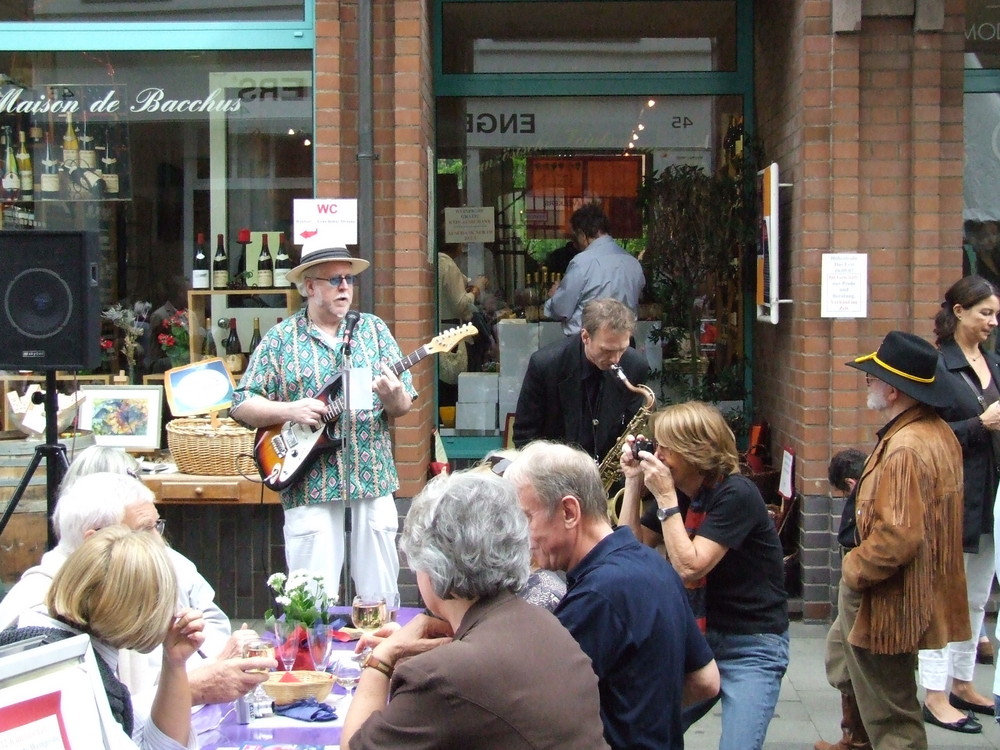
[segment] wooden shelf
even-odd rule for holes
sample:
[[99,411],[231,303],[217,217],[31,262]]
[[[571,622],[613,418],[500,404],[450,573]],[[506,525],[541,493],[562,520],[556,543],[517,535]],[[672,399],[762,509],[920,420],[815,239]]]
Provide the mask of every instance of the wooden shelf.
[[265,295],[279,295],[285,297],[284,317],[288,317],[295,313],[301,307],[301,297],[295,287],[291,287],[283,289],[275,288],[261,288],[254,287],[240,290],[188,290],[189,345],[190,362],[200,361],[203,338],[201,325],[205,319],[210,306],[212,297],[238,298]]

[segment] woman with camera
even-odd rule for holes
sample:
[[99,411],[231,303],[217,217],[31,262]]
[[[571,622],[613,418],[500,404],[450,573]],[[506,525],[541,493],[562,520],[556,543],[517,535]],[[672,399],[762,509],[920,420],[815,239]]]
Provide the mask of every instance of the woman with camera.
[[[626,481],[620,519],[652,547],[663,541],[668,559],[688,587],[696,617],[704,617],[706,638],[713,651],[721,676],[722,726],[720,750],[761,748],[778,698],[780,684],[788,664],[788,621],[781,542],[759,491],[751,481],[740,474],[734,435],[716,408],[698,401],[668,406],[651,417],[653,443],[629,436],[620,461]],[[684,709],[684,729],[706,714],[718,698]],[[656,503],[651,512],[641,516],[641,499],[647,489]]]

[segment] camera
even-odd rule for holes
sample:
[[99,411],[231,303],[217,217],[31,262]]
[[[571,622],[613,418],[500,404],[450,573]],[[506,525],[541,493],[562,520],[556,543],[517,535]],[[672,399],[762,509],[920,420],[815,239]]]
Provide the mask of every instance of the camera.
[[639,460],[639,455],[640,451],[645,451],[651,453],[655,452],[655,445],[653,441],[641,436],[633,440],[632,449],[633,457],[637,460]]

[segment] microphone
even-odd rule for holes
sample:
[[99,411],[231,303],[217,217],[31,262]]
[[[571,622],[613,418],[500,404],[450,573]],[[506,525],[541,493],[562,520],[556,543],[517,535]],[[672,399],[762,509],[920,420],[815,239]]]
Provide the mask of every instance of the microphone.
[[346,315],[345,320],[346,326],[344,334],[344,349],[345,355],[349,355],[350,353],[354,329],[356,326],[360,318],[360,313],[355,310],[350,310]]

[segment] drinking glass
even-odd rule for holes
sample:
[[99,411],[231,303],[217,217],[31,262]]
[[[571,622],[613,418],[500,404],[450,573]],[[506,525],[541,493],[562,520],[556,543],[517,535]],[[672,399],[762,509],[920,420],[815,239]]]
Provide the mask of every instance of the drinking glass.
[[310,653],[315,671],[325,672],[329,664],[333,642],[329,625],[318,621],[313,627],[307,629],[307,635]]
[[376,595],[382,598],[386,601],[387,617],[387,622],[390,621],[394,622],[397,618],[397,613],[400,606],[400,596],[398,592],[382,592]]
[[355,627],[367,633],[374,633],[388,622],[388,613],[386,599],[382,594],[360,594],[354,597],[352,604],[352,619]]
[[[241,655],[244,658],[248,658],[259,657],[272,659],[275,658],[275,649],[272,643],[263,639],[253,639],[242,642]],[[248,669],[247,672],[267,672],[267,670],[261,669]]]
[[298,623],[279,620],[274,620],[274,627],[276,641],[275,652],[286,671],[290,671],[295,661],[298,652],[299,642],[296,633]]
[[348,696],[353,697],[354,691],[360,679],[362,668],[360,661],[362,655],[358,655],[351,653],[345,653],[338,658],[334,663],[332,669],[337,684],[344,688],[347,692]]

